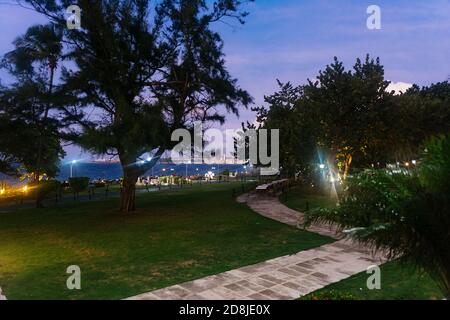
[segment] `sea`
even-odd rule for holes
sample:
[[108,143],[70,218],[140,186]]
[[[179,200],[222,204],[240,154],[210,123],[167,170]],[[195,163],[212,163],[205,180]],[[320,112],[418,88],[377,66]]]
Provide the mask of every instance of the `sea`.
[[[59,174],[56,178],[61,181],[67,181],[71,176],[88,177],[92,180],[103,179],[113,180],[121,178],[123,176],[123,172],[120,163],[112,162],[78,162],[74,164],[69,163],[61,165]],[[240,164],[178,164],[159,164],[159,163],[142,176],[167,176],[172,175],[183,176],[204,175],[209,172],[212,172],[217,175],[226,170],[232,172],[243,173],[247,170],[247,166]]]

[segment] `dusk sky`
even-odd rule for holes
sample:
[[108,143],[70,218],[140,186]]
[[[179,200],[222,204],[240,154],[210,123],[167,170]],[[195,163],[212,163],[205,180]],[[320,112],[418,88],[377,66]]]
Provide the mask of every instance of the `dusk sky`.
[[[241,86],[249,91],[254,98],[257,105],[263,104],[263,96],[274,92],[277,88],[276,79],[297,84],[305,83],[307,78],[312,78],[336,56],[350,68],[357,57],[363,57],[368,53],[375,57],[379,56],[386,72],[386,78],[394,82],[414,83],[426,85],[448,79],[450,75],[450,0],[397,0],[393,1],[337,0],[257,0],[246,7],[250,14],[245,25],[234,28],[224,24],[217,25],[224,39],[227,64],[232,75],[238,79]],[[11,42],[33,24],[46,22],[44,18],[31,11],[7,3],[15,2],[0,0],[0,55],[12,49]],[[373,4],[380,6],[382,30],[370,30],[366,28],[367,7]],[[255,116],[250,110],[241,112],[240,120],[233,116],[227,118],[226,128],[237,128],[243,120],[253,122]],[[79,151],[69,150],[69,158]],[[5,81],[4,73],[1,73],[3,82]]]

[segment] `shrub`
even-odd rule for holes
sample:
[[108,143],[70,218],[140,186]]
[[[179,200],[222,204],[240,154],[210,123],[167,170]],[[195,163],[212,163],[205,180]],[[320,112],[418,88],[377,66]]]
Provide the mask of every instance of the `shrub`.
[[59,191],[61,187],[61,183],[59,181],[55,180],[50,180],[48,181],[44,181],[40,183],[41,193],[43,197],[46,197]]
[[69,184],[74,193],[77,194],[87,189],[89,185],[90,178],[86,177],[72,177],[74,178],[69,178]]
[[55,193],[59,191],[61,187],[61,183],[59,181],[55,180],[45,180],[47,181],[33,182],[29,184],[30,190],[33,194],[33,196],[38,196],[43,199],[47,197],[53,193]]

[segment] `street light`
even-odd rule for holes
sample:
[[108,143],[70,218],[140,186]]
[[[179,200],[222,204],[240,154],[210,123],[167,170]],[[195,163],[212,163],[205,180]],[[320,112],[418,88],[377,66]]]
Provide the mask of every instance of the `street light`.
[[319,165],[320,169],[323,169],[321,170],[325,169],[325,164],[321,164]]
[[72,179],[73,175],[73,167],[77,162],[77,160],[73,160],[71,161],[70,170],[70,176]]

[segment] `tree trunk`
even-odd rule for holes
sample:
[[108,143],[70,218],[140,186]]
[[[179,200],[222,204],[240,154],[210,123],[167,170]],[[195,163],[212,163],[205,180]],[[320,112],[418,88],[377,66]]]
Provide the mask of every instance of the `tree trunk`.
[[344,173],[343,178],[343,180],[346,180],[348,176],[350,168],[351,165],[353,160],[352,155],[350,155],[350,154],[346,156],[345,165]]
[[136,183],[139,175],[129,170],[125,169],[124,174],[123,184],[121,194],[121,206],[120,211],[125,214],[131,213],[131,212],[135,211],[135,197]]
[[39,187],[39,184],[38,187],[36,194],[36,208],[45,208],[44,204],[43,203],[43,198],[42,193]]
[[[38,149],[36,169],[35,175],[36,177],[38,189],[37,191],[36,204],[36,208],[44,208],[43,201],[40,190],[39,186],[40,182],[40,170],[42,154],[42,145],[43,143],[42,134],[40,131],[40,135],[38,141]],[[48,94],[51,95],[53,90],[53,86],[55,67],[50,67],[50,72],[49,89]],[[43,124],[44,126],[46,121],[47,121],[50,108],[50,104],[47,104],[45,108],[43,120]],[[42,125],[41,128],[42,130]]]
[[122,167],[124,173],[123,182],[121,193],[121,202],[120,211],[125,214],[128,214],[136,210],[135,201],[135,197],[136,185],[138,178],[144,174],[154,166],[157,162],[164,151],[161,147],[152,158],[152,160],[148,161],[143,164],[136,165],[138,158],[136,154],[130,153],[125,152],[121,150],[119,152],[119,157]]

